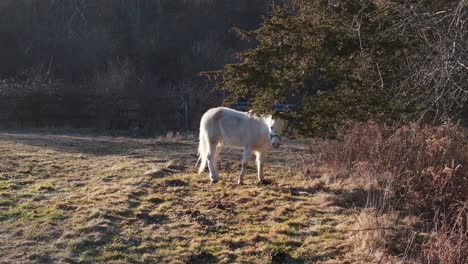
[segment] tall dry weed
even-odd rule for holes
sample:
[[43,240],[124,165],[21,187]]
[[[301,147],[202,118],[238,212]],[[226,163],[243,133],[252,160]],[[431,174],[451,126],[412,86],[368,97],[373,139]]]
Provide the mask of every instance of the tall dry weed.
[[468,263],[468,226],[467,228],[468,220],[468,204],[465,200],[465,203],[458,206],[452,214],[453,215],[452,219],[447,219],[436,214],[434,218],[434,228],[431,230],[429,240],[426,241],[423,246],[424,258],[427,263]]
[[[466,260],[467,244],[467,229],[466,209],[468,190],[468,133],[466,129],[458,125],[450,123],[438,126],[421,125],[414,123],[396,126],[368,122],[366,123],[351,123],[339,130],[336,140],[315,140],[310,143],[311,164],[315,165],[324,166],[333,171],[348,171],[348,177],[367,178],[373,177],[384,194],[384,201],[377,203],[377,207],[383,205],[388,209],[404,211],[422,216],[429,223],[424,226],[430,234],[430,239],[425,242],[423,252],[427,261],[436,260],[440,263],[444,259]],[[458,263],[446,261],[443,263]],[[384,213],[385,209],[378,212]]]

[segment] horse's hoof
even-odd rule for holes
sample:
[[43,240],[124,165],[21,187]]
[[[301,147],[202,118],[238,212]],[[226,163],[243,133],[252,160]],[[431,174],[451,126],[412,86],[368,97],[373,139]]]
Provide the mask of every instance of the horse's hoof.
[[257,183],[257,185],[265,185],[266,183],[266,181],[264,180],[258,180]]
[[219,180],[217,179],[215,180],[211,180],[211,184],[214,184],[219,182]]
[[238,181],[237,184],[239,185],[243,185],[243,182],[242,181]]

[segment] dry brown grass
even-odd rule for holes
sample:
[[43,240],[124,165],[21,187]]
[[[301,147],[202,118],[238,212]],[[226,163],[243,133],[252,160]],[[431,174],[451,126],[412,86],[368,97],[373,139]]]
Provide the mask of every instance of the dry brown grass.
[[392,262],[396,262],[394,258],[388,256],[387,252],[388,245],[392,243],[392,238],[395,237],[398,214],[394,212],[390,212],[385,214],[380,214],[373,209],[367,208],[369,209],[362,210],[357,216],[357,220],[350,231],[352,235],[351,235],[354,242],[354,251],[351,253],[363,261],[366,262],[378,263],[382,261],[386,263]]
[[307,150],[301,142],[287,142],[282,150],[270,152],[265,175],[269,183],[261,186],[255,184],[255,168],[249,168],[245,186],[235,185],[239,169],[240,151],[225,151],[220,162],[222,180],[219,184],[211,185],[207,175],[196,175],[196,142],[171,137],[154,140],[80,135],[14,134],[0,133],[0,262],[12,263],[59,262],[107,263],[112,262],[135,263],[197,263],[215,262],[224,263],[298,263],[317,262],[342,263],[351,249],[344,230],[354,221],[352,210],[338,206],[336,189],[330,190],[323,180],[316,178],[312,180],[298,173],[299,159]]
[[[424,261],[431,262],[459,263],[466,260],[466,201],[460,193],[432,202],[422,194],[423,189],[438,194],[459,190],[448,179],[457,181],[464,172],[455,168],[464,162],[459,158],[466,154],[456,148],[464,145],[463,137],[453,137],[453,126],[442,128],[420,128],[409,126],[403,129],[386,128],[370,123],[354,129],[354,137],[342,137],[339,141],[315,142],[312,156],[301,142],[286,142],[284,148],[269,154],[266,172],[267,185],[255,185],[255,167],[248,167],[247,185],[239,186],[235,184],[239,167],[240,151],[225,151],[220,162],[222,183],[209,185],[208,175],[196,175],[196,143],[188,137],[167,136],[155,140],[79,135],[22,134],[0,134],[0,262],[64,262],[105,263],[112,262],[135,263],[312,263],[361,263],[378,262],[383,263]],[[415,161],[389,166],[390,162],[401,162],[402,157],[393,152],[404,149],[404,156]],[[454,206],[434,213],[432,219],[427,217],[438,205],[446,203]],[[416,179],[404,180],[409,175],[435,181],[443,187]],[[432,172],[438,173],[436,177],[423,168],[419,174],[417,169],[432,164]],[[396,142],[403,139],[407,140],[405,146]],[[366,153],[366,148],[372,148],[371,154]],[[346,156],[351,154],[355,162]]]

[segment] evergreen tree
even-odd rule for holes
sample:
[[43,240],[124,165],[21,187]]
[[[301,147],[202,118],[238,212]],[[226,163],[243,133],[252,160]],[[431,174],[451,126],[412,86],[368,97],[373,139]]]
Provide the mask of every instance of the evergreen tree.
[[347,119],[360,120],[375,119],[440,121],[447,117],[453,117],[466,107],[468,89],[466,81],[467,66],[466,27],[466,1],[397,1],[363,0],[341,1],[337,0],[323,1],[296,0],[290,5],[274,6],[270,17],[265,19],[258,29],[250,31],[237,30],[240,37],[254,42],[256,47],[238,55],[238,63],[226,65],[221,71],[205,73],[219,80],[217,87],[228,93],[227,103],[243,98],[248,98],[257,112],[271,112],[273,103],[289,101],[299,102],[300,110],[294,117],[301,121],[298,127],[302,134],[327,134],[333,131],[336,125]]

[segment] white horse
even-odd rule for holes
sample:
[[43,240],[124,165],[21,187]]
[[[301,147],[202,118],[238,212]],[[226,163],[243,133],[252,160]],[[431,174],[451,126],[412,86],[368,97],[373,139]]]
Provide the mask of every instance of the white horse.
[[242,184],[246,165],[251,154],[255,152],[258,174],[258,180],[260,184],[263,180],[263,164],[269,144],[276,149],[280,144],[280,136],[275,132],[280,130],[280,124],[279,120],[275,119],[270,115],[266,116],[256,116],[250,113],[246,113],[223,107],[211,108],[202,116],[200,124],[198,155],[201,161],[198,173],[200,174],[208,164],[211,182],[215,183],[219,181],[219,177],[216,167],[219,154],[223,146],[228,146],[238,148],[243,148],[242,168],[239,177],[238,184]]

